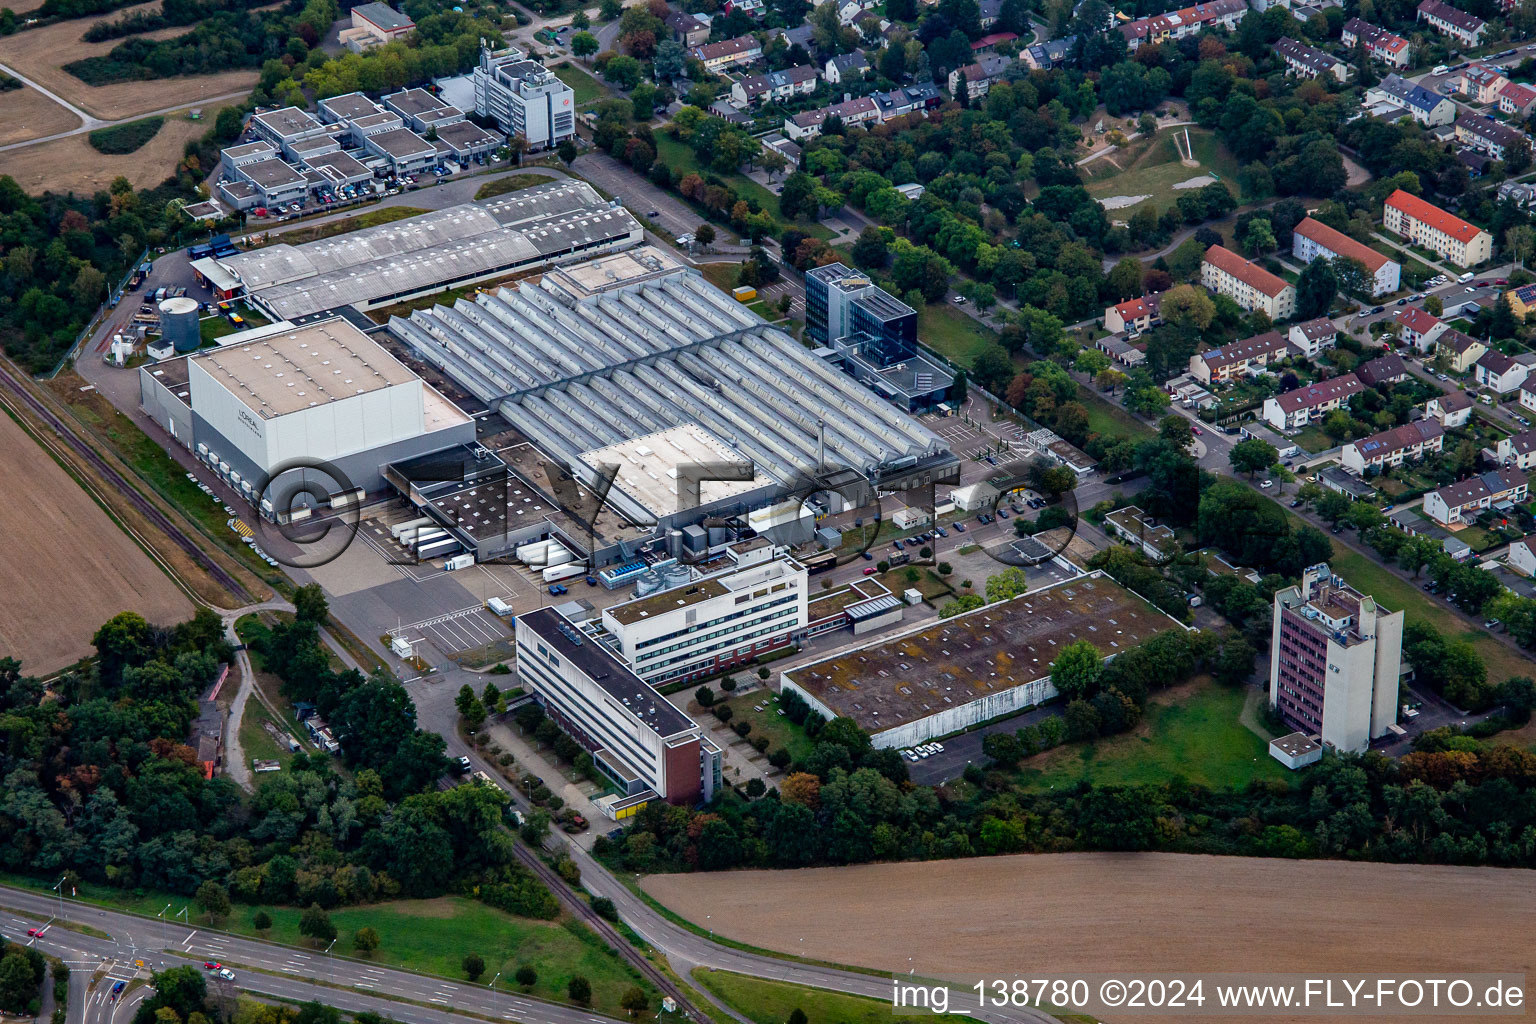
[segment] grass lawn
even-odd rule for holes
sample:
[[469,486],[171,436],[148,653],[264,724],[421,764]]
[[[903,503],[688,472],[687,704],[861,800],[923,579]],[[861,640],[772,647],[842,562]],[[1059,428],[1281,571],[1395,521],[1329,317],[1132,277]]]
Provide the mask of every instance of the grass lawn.
[[720,262],[699,264],[699,269],[705,278],[716,287],[728,293],[736,286],[739,272],[739,264],[735,263]]
[[1090,430],[1101,435],[1114,436],[1128,436],[1134,440],[1150,439],[1156,436],[1156,431],[1133,416],[1121,406],[1113,403],[1101,395],[1094,388],[1078,385],[1079,400],[1087,411]]
[[520,190],[555,180],[543,175],[527,173],[518,173],[504,176],[488,182],[480,187],[473,196],[476,201],[482,200]]
[[1177,776],[1214,789],[1241,788],[1254,779],[1286,779],[1290,773],[1268,755],[1266,742],[1239,721],[1247,690],[1223,688],[1205,680],[1153,695],[1142,723],[1133,731],[1091,743],[1067,745],[1025,761],[1017,777],[1022,786],[1035,789],[1068,786],[1084,780],[1097,785],[1159,784]]
[[554,68],[555,76],[574,91],[576,105],[580,107],[595,103],[609,96],[609,92],[598,80],[583,70],[569,63],[565,63]]
[[207,343],[235,332],[236,328],[224,316],[215,315],[200,320],[200,334],[202,342]]
[[[1204,174],[1212,174],[1228,185],[1236,197],[1242,198],[1236,179],[1240,165],[1210,131],[1190,126],[1188,132],[1199,167],[1187,167],[1182,164],[1174,139],[1175,134],[1182,136],[1185,128],[1160,130],[1151,140],[1137,140],[1121,150],[1084,165],[1087,191],[1096,199],[1118,196],[1147,195],[1153,203],[1170,205],[1179,193],[1172,186]],[[1139,203],[1114,211],[1115,217],[1127,217]]]
[[[731,698],[727,703],[733,710],[732,724],[744,720],[753,725],[747,740],[763,735],[769,738],[769,752],[781,747],[787,749],[794,761],[808,757],[815,745],[803,729],[777,713],[778,706],[772,699],[774,695],[770,691],[755,689],[749,693]],[[764,711],[754,711],[754,706],[764,707]],[[712,686],[718,695],[722,692],[717,686]],[[755,679],[755,668],[750,673]],[[741,679],[742,673],[735,673]]]
[[239,736],[243,752],[250,760],[276,760],[285,765],[292,755],[286,748],[280,747],[264,727],[264,723],[271,723],[281,731],[286,731],[286,727],[259,700],[252,698],[247,700],[241,721]]
[[1307,453],[1317,453],[1336,447],[1336,442],[1315,425],[1309,424],[1290,438]]
[[[1330,564],[1334,571],[1359,590],[1370,594],[1390,610],[1404,610],[1407,623],[1420,622],[1444,633],[1447,622],[1451,621],[1442,607],[1416,586],[1362,555],[1336,544]],[[1532,662],[1504,645],[1482,630],[1476,628],[1459,631],[1456,635],[1472,644],[1484,661],[1490,682],[1500,682],[1512,676],[1532,674]]]
[[428,212],[423,208],[404,206],[379,207],[357,215],[310,226],[297,228],[274,236],[275,240],[285,244],[296,245],[409,218]]
[[897,1016],[888,1001],[802,987],[791,983],[767,980],[697,967],[690,975],[694,981],[756,1024],[782,1024],[796,1008],[802,1010],[809,1021],[822,1024],[915,1024],[919,1021],[941,1024],[960,1024],[973,1019],[956,1015],[923,1014],[911,1017]]
[[969,368],[982,351],[996,342],[996,335],[965,314],[947,304],[925,304],[918,308],[918,335],[921,342],[958,365]]

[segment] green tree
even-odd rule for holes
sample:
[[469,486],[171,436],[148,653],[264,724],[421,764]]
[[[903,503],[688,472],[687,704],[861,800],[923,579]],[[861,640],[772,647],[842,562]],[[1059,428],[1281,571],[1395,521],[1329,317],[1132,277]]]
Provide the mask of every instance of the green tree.
[[1085,640],[1077,640],[1062,649],[1051,666],[1051,680],[1058,692],[1069,701],[1085,699],[1093,695],[1103,671],[1103,662],[1097,648]]
[[300,934],[313,940],[317,945],[332,943],[337,937],[337,930],[325,910],[316,903],[312,903],[301,915],[299,928]]
[[269,931],[273,927],[273,922],[270,914],[263,909],[259,909],[255,913],[252,920],[252,925],[255,930],[261,933]]
[[537,972],[531,964],[523,964],[517,968],[515,975],[515,981],[525,991],[530,991],[537,982],[538,978]]
[[212,922],[216,922],[230,914],[231,902],[228,890],[222,885],[210,879],[202,883],[196,892],[195,899],[198,905]]
[[380,937],[375,929],[366,926],[355,930],[353,937],[353,947],[359,954],[370,955],[380,946]]
[[473,982],[483,975],[486,966],[484,960],[479,954],[471,952],[465,955],[460,964],[466,977]]
[[592,990],[589,980],[580,975],[575,975],[568,981],[567,992],[570,1000],[584,1007],[590,1005]]
[[573,34],[571,41],[572,53],[579,58],[587,58],[598,52],[599,46],[598,40],[592,33],[585,31],[579,31]]
[[620,999],[620,1005],[629,1015],[632,1019],[637,1018],[648,1009],[649,1001],[644,991],[638,985],[632,985],[625,990]]
[[1215,316],[1215,306],[1208,294],[1203,290],[1192,285],[1180,285],[1166,291],[1161,301],[1161,314],[1164,320],[1176,326],[1191,328],[1202,331],[1209,327]]
[[1275,464],[1278,458],[1278,452],[1274,446],[1259,438],[1249,438],[1234,445],[1229,454],[1229,463],[1236,471],[1248,474],[1251,479],[1256,473],[1267,469]]
[[1323,315],[1330,309],[1339,290],[1339,282],[1333,266],[1328,260],[1319,258],[1312,261],[1303,270],[1296,285],[1297,299],[1297,315],[1299,319],[1308,319]]
[[556,148],[559,159],[568,166],[572,165],[578,154],[578,148],[572,140],[568,138],[561,141]]

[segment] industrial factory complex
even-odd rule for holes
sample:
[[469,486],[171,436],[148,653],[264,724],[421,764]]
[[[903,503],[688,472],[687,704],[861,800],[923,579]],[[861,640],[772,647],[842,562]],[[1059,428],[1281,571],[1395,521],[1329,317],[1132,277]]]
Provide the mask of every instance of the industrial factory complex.
[[[847,480],[838,490],[849,506],[904,480],[940,477],[957,464],[944,442],[908,414],[884,400],[664,254],[646,247],[547,272],[542,278],[392,319],[388,329],[420,357],[492,409],[582,486],[598,492],[611,480],[604,503],[635,529],[630,539],[566,537],[598,566],[633,557],[637,539],[665,535],[679,545],[691,537],[707,547],[726,540],[695,527],[706,517],[738,517],[762,532],[810,518],[796,497],[820,469],[837,468]],[[503,554],[549,530],[543,522],[519,529],[519,507],[509,505],[502,516],[509,532],[489,537],[484,530],[464,539],[481,558]],[[438,494],[418,486],[440,519],[445,518]]]
[[244,297],[275,320],[292,320],[348,306],[364,310],[586,256],[596,255],[637,244],[644,235],[639,223],[623,207],[607,201],[585,182],[559,181],[295,246],[281,243],[225,256],[208,256],[194,261],[193,267],[221,299]]

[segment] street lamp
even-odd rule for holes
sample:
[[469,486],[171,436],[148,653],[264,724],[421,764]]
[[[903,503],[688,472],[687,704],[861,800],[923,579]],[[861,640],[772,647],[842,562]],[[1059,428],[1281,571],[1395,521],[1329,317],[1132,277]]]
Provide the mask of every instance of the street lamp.
[[169,945],[168,938],[168,921],[165,916],[166,912],[170,910],[172,903],[167,903],[165,907],[157,914],[157,918],[161,920],[162,924],[162,946],[165,947]]
[[334,958],[332,954],[332,950],[339,937],[332,939],[325,952],[328,958],[328,972],[330,979],[334,984],[335,979],[334,968]]
[[57,892],[59,901],[59,909],[58,916],[61,920],[64,916],[62,886],[64,882],[68,877],[67,872],[60,877],[58,883],[52,888]]
[[493,977],[490,982],[488,986],[492,988],[493,992],[495,991],[495,986],[496,982],[499,977],[501,972],[499,970]]

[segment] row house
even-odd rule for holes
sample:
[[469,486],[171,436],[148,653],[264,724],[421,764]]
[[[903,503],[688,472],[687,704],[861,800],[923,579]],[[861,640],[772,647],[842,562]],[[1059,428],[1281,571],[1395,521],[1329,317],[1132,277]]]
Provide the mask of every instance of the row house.
[[1346,62],[1327,52],[1294,39],[1282,36],[1273,46],[1287,66],[1287,73],[1303,78],[1314,78],[1324,75],[1330,75],[1341,84],[1349,79],[1352,70]]
[[1442,526],[1448,527],[1470,524],[1484,510],[1492,508],[1505,508],[1524,502],[1528,495],[1528,481],[1525,473],[1515,468],[1503,468],[1489,471],[1431,492],[1424,497],[1423,510],[1431,519]]
[[1341,42],[1347,48],[1352,49],[1358,44],[1363,45],[1369,57],[1401,70],[1408,67],[1411,59],[1409,42],[1402,37],[1357,18],[1351,18],[1343,27]]
[[1440,453],[1443,447],[1444,430],[1440,423],[1433,419],[1426,418],[1386,430],[1343,446],[1341,453],[1341,464],[1349,471],[1362,476],[1369,472],[1418,460],[1426,456]]
[[1474,114],[1462,114],[1455,123],[1455,136],[1457,141],[1495,160],[1504,161],[1509,153],[1527,140],[1524,133],[1485,116]]
[[1499,110],[1504,114],[1528,119],[1536,109],[1536,88],[1517,82],[1510,82],[1499,93],[1497,101]]
[[1287,337],[1277,331],[1271,331],[1197,354],[1190,358],[1189,374],[1207,387],[1215,382],[1226,382],[1258,371],[1287,356],[1290,351]]
[[1301,429],[1311,422],[1344,405],[1350,397],[1364,390],[1365,385],[1351,373],[1308,385],[1266,399],[1262,411],[1262,417],[1273,429],[1284,431]]
[[1482,38],[1488,25],[1480,18],[1460,10],[1441,0],[1422,0],[1417,9],[1417,20],[1426,22],[1432,29],[1457,41],[1468,48],[1482,46]]
[[797,141],[818,136],[827,118],[837,117],[846,125],[850,126],[879,121],[879,108],[871,97],[866,96],[851,99],[826,107],[793,115],[784,121],[784,134]]
[[761,45],[753,35],[744,36],[696,47],[691,54],[699,60],[710,73],[719,74],[732,68],[752,63],[762,58],[763,54]]
[[1201,283],[1214,293],[1229,296],[1244,310],[1261,309],[1274,321],[1290,318],[1295,311],[1296,289],[1282,279],[1220,245],[1213,245],[1206,251],[1201,268]]
[[739,108],[751,107],[761,102],[781,102],[800,95],[809,95],[816,90],[819,79],[816,67],[808,65],[800,65],[783,70],[748,76],[734,82],[731,89],[731,102]]
[[1119,30],[1125,38],[1130,51],[1134,52],[1144,45],[1153,45],[1194,35],[1211,28],[1222,28],[1231,32],[1248,12],[1246,0],[1212,0],[1208,2],[1150,17],[1137,19],[1118,26]]

